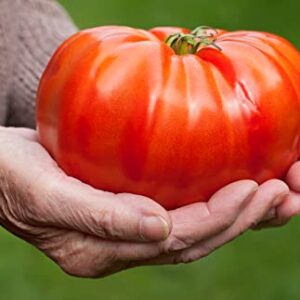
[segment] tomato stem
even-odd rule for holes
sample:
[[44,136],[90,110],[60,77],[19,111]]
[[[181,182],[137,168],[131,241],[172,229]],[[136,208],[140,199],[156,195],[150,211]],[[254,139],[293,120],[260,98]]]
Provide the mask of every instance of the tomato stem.
[[216,44],[216,40],[215,36],[218,34],[218,30],[212,28],[207,26],[199,26],[190,33],[188,34],[178,33],[170,35],[165,41],[166,44],[174,50],[176,54],[180,55],[191,54],[195,54],[200,50],[207,47],[211,46],[217,49],[217,50],[222,51],[222,49]]

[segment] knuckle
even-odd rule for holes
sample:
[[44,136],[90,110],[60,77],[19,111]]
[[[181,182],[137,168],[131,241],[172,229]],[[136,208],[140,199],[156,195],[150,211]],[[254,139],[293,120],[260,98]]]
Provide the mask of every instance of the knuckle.
[[[217,209],[210,208],[208,211],[209,217],[214,221],[216,225],[220,230],[224,230],[230,227],[234,221],[235,219],[233,216]],[[234,211],[234,207],[230,208],[228,208],[227,211]]]
[[284,193],[284,192],[288,193],[289,192],[289,188],[287,184],[281,180],[279,179],[271,179],[262,184],[264,186],[271,186],[275,188]]
[[118,215],[116,209],[116,208],[107,209],[103,208],[100,212],[96,212],[94,211],[90,213],[92,222],[92,229],[96,235],[105,238],[109,237],[110,238],[116,239],[122,236],[122,234],[117,225],[118,223]]
[[228,229],[232,224],[232,221],[229,219],[223,216],[225,218],[219,222],[221,223],[220,226],[222,230]]
[[232,224],[232,220],[222,213],[215,213],[213,216],[218,227],[221,231],[228,229]]
[[88,216],[83,216],[81,217],[86,219],[86,226],[88,227],[88,231],[91,232],[97,236],[102,237],[104,238],[108,236],[107,227],[108,229],[108,222],[109,224],[107,213],[100,212],[96,210],[91,210],[88,212]]

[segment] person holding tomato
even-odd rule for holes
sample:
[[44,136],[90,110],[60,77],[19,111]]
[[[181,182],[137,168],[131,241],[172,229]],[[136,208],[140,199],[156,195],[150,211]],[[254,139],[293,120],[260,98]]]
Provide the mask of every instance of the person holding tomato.
[[0,203],[0,224],[13,234],[27,241],[44,253],[67,273],[74,276],[99,278],[132,267],[147,265],[186,263],[202,258],[240,235],[249,229],[278,226],[283,225],[300,212],[300,162],[295,162],[290,168],[284,180],[270,179],[259,185],[255,180],[241,180],[228,184],[217,191],[205,202],[194,203],[171,210],[167,210],[149,197],[131,193],[114,193],[97,189],[66,174],[41,144],[35,129],[35,101],[38,84],[42,73],[54,51],[63,40],[75,33],[77,29],[63,9],[53,0],[5,0],[0,2],[0,125]]

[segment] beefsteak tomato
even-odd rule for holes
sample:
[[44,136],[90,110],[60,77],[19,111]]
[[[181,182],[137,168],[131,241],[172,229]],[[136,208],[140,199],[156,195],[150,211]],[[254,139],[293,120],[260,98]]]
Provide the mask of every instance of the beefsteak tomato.
[[67,174],[100,189],[116,193],[127,192],[149,196],[169,210],[198,201],[205,201],[219,188],[233,181],[241,179],[253,179],[260,183],[271,178],[282,178],[292,163],[298,159],[300,147],[300,55],[297,49],[284,39],[270,33],[247,31],[228,32],[201,27],[191,32],[186,29],[168,27],[152,29],[148,31],[118,26],[105,26],[79,32],[64,42],[55,53],[42,76],[37,97],[37,127],[40,141]]

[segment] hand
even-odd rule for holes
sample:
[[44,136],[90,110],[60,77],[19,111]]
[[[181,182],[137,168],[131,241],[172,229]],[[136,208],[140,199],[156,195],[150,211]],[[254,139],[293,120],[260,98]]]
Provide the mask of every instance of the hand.
[[[269,210],[280,205],[288,190],[285,184],[277,180],[272,180],[258,187],[254,181],[246,180],[231,184],[217,192],[208,203],[197,203],[173,211],[167,212],[155,202],[145,197],[127,194],[114,194],[97,190],[75,179],[65,175],[38,142],[35,131],[26,129],[0,128],[0,223],[10,231],[31,243],[52,259],[66,272],[74,276],[87,277],[101,277],[128,268],[140,265],[189,262],[206,255],[258,223]],[[150,217],[146,223],[141,222],[142,217]]]
[[231,184],[220,190],[210,199],[208,203],[197,203],[169,212],[173,223],[173,229],[167,240],[161,243],[168,253],[147,261],[134,262],[132,265],[183,263],[192,262],[207,255],[240,235],[249,229],[254,227],[261,222],[267,212],[280,205],[285,199],[289,192],[288,188],[284,182],[276,179],[272,179],[259,186],[253,181],[247,180],[239,181]]
[[299,162],[294,163],[289,170],[285,179],[286,184],[290,187],[290,193],[287,195],[282,203],[268,212],[263,221],[254,228],[256,229],[260,229],[264,228],[277,227],[287,224],[292,218],[300,213],[300,160]]
[[[71,177],[66,176],[37,141],[36,132],[32,130],[0,127],[0,224],[13,233],[26,240],[41,250],[68,273],[79,276],[98,276],[118,270],[119,259],[133,259],[141,257],[148,257],[143,251],[144,241],[155,241],[164,240],[169,235],[171,228],[171,223],[168,213],[155,202],[145,197],[126,194],[115,195],[111,193],[96,190]],[[124,240],[131,242],[120,242]]]

